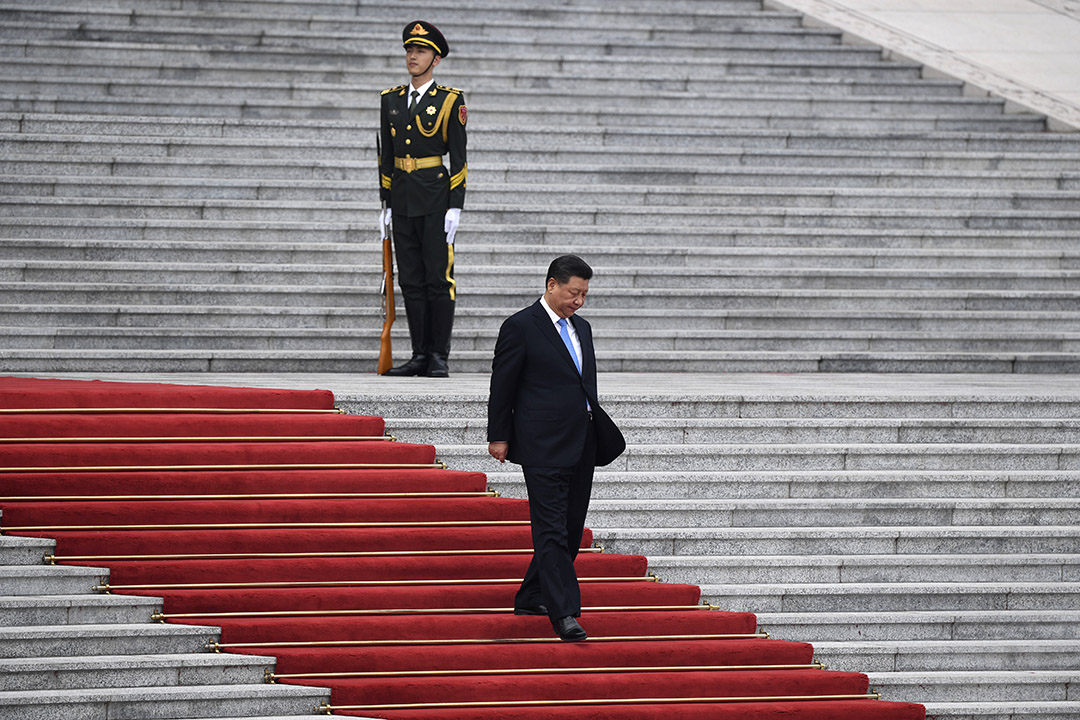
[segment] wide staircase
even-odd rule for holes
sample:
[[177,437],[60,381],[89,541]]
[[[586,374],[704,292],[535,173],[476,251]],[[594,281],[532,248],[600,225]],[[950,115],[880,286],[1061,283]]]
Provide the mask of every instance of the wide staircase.
[[289,685],[266,685],[265,678],[275,667],[274,657],[234,656],[206,652],[207,645],[221,640],[216,627],[151,623],[151,617],[162,610],[160,598],[99,594],[93,588],[109,581],[107,568],[43,565],[43,558],[55,552],[55,542],[46,539],[0,536],[0,709],[2,720],[102,718],[113,717],[257,717],[261,720],[290,720],[311,715],[330,696],[324,688]]
[[[465,89],[470,109],[469,192],[457,244],[459,299],[451,373],[486,372],[500,318],[536,298],[547,262],[562,251],[583,254],[597,270],[588,304],[604,372],[1073,373],[1078,369],[1077,238],[1080,234],[1080,137],[1046,132],[1041,116],[1005,113],[1001,100],[965,97],[959,82],[923,78],[919,66],[884,60],[875,48],[843,46],[838,32],[803,27],[795,14],[765,11],[754,0],[541,4],[471,0],[424,15],[443,29],[453,48],[438,81]],[[399,4],[311,0],[114,0],[94,2],[0,2],[0,368],[7,372],[214,371],[371,373],[378,352],[380,259],[374,145],[378,90],[403,81],[399,31],[408,20]],[[644,388],[613,397],[612,409],[632,440],[626,459],[601,474],[589,526],[613,552],[645,553],[661,579],[703,585],[704,599],[722,608],[754,611],[773,636],[814,642],[820,660],[834,668],[867,671],[888,699],[924,702],[933,717],[1047,720],[1080,716],[1074,691],[1078,672],[1077,390],[1074,378],[1003,396],[987,386],[922,393],[915,379],[844,395],[842,378],[828,390],[735,393],[689,376],[684,387],[666,394]],[[350,399],[350,411],[387,415],[388,429],[404,439],[435,443],[452,469],[490,470],[482,449],[483,393],[443,391]],[[489,472],[492,485],[510,497],[525,494],[517,475]],[[393,332],[399,360],[408,341],[401,321]]]
[[[1055,719],[1080,716],[1080,706],[1070,689],[1080,678],[1080,528],[1080,383],[1057,377],[1016,394],[1016,386],[985,379],[974,389],[966,378],[910,376],[819,376],[799,379],[782,375],[753,382],[733,376],[687,376],[681,394],[671,381],[626,378],[603,395],[629,440],[627,455],[598,473],[588,522],[597,544],[612,552],[642,552],[661,581],[701,584],[703,601],[725,609],[753,611],[770,636],[814,643],[816,659],[831,668],[869,672],[873,687],[889,698],[925,703],[928,717],[996,719],[1006,717]],[[379,413],[399,438],[435,442],[441,458],[452,466],[486,470],[491,486],[509,497],[526,497],[520,471],[498,466],[484,454],[485,393],[472,391],[448,397],[432,389],[383,398],[338,398],[341,407]]]
[[[582,253],[598,270],[591,306],[603,344],[602,369],[633,371],[775,371],[1060,372],[1076,370],[1077,319],[1075,239],[1080,230],[1080,137],[1046,133],[1042,116],[1006,114],[1001,100],[965,97],[958,82],[920,78],[919,66],[883,60],[877,48],[842,46],[838,32],[802,27],[796,14],[764,11],[756,0],[629,2],[614,10],[590,1],[529,7],[484,0],[432,13],[453,44],[439,81],[464,88],[471,112],[469,193],[457,249],[460,300],[452,360],[456,372],[487,371],[499,318],[533,298],[547,260],[564,250]],[[0,146],[4,155],[0,207],[3,367],[21,371],[369,371],[377,354],[380,264],[374,150],[378,91],[402,81],[401,6],[391,3],[224,0],[190,7],[167,0],[84,2],[0,3]],[[406,344],[404,322],[393,334],[399,353]]]

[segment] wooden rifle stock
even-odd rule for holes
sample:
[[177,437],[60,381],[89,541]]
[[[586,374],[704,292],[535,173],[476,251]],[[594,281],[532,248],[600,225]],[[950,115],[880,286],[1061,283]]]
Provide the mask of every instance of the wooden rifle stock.
[[[377,373],[381,375],[386,373],[393,365],[391,338],[391,328],[395,319],[393,271],[392,226],[389,222],[382,229],[382,277],[380,294],[381,298],[381,315],[383,323],[380,339],[380,346],[377,369]],[[380,138],[377,133],[377,166],[381,189],[381,165],[382,159]],[[384,211],[387,207],[387,202],[383,199],[381,206]],[[380,223],[384,215],[380,214]]]

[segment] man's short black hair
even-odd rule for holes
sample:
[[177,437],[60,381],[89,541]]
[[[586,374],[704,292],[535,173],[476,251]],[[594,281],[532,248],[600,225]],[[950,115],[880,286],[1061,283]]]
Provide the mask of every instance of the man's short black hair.
[[593,273],[592,268],[581,258],[575,255],[564,255],[554,259],[549,266],[545,281],[545,285],[548,279],[554,279],[559,285],[563,285],[570,281],[571,277],[579,277],[585,280],[590,280]]

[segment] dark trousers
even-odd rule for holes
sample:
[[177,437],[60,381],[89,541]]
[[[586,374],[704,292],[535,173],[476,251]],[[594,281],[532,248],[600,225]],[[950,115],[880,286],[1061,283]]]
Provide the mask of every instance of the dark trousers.
[[567,467],[522,466],[528,492],[534,554],[515,599],[515,607],[534,607],[543,603],[547,608],[552,620],[568,616],[580,617],[581,607],[580,590],[573,564],[580,547],[588,508],[595,465],[596,443],[594,425],[589,422],[585,447],[581,458],[575,466]]
[[446,298],[452,300],[456,299],[456,284],[453,276],[454,254],[453,245],[447,245],[444,227],[446,210],[444,209],[424,216],[411,217],[394,213],[392,217],[399,285],[405,302],[427,302]]

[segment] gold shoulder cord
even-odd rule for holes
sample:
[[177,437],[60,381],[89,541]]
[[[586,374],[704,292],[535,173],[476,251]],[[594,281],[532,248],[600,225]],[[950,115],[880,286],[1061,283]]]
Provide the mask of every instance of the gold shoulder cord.
[[421,121],[418,113],[416,119],[418,129],[422,135],[429,138],[434,136],[441,126],[443,141],[447,143],[449,118],[457,93],[448,93],[441,107],[435,122],[430,131],[425,130]]

